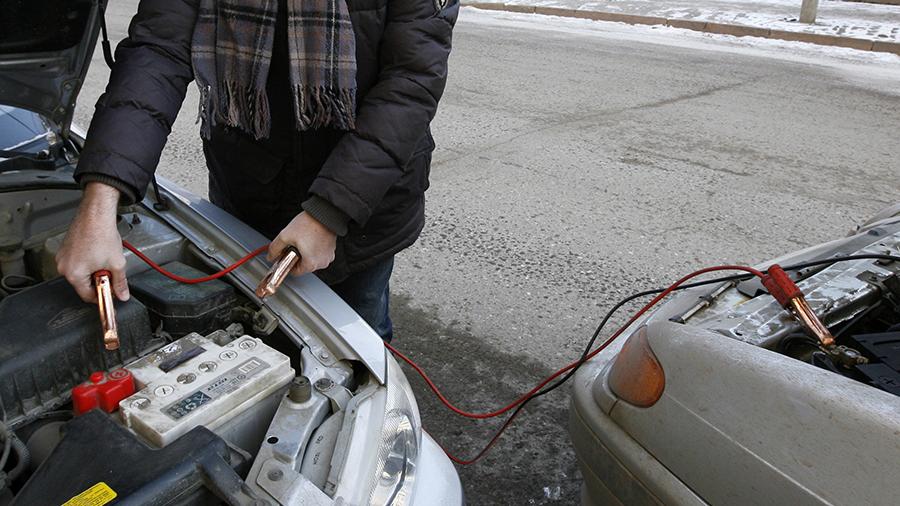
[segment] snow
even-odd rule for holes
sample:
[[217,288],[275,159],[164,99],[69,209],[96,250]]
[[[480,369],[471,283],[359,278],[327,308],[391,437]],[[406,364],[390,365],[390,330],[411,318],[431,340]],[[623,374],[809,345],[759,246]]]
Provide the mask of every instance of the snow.
[[900,55],[764,38],[754,37],[738,37],[660,26],[637,25],[572,18],[483,10],[465,6],[461,11],[461,23],[474,23],[489,27],[550,31],[566,34],[615,40],[622,40],[710,51],[723,52],[783,60],[808,65],[826,66],[841,74],[843,78],[865,89],[900,96]]
[[742,25],[773,29],[887,41],[900,41],[900,6],[873,4],[835,0],[820,0],[816,25],[799,24],[800,0],[615,0],[596,1],[576,0],[505,0],[510,4],[532,5],[661,17],[669,19],[683,19]]

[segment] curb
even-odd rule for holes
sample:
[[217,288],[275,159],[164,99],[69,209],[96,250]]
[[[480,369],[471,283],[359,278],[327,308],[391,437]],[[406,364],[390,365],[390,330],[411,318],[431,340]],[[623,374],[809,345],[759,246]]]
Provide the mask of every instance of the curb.
[[465,2],[462,5],[479,9],[575,18],[643,25],[660,25],[708,33],[730,35],[739,37],[748,36],[850,48],[859,50],[890,53],[900,55],[900,43],[865,39],[771,29],[756,27],[680,19],[668,19],[660,17],[615,13],[598,11],[499,3]]
[[857,3],[882,4],[880,5],[891,5],[900,6],[900,0],[844,0]]

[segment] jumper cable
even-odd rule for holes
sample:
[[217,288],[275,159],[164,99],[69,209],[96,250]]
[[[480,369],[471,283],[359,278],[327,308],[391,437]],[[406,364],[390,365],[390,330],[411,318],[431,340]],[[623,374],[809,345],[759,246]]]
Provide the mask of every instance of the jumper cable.
[[[471,459],[460,458],[445,450],[449,458],[458,464],[467,465],[477,462],[490,450],[528,402],[555,389],[569,379],[579,367],[605,349],[655,305],[674,291],[718,282],[742,280],[754,276],[758,277],[773,296],[818,339],[822,347],[834,347],[834,339],[806,302],[801,291],[781,267],[776,264],[769,267],[765,272],[751,267],[736,265],[722,265],[697,270],[683,277],[665,289],[638,293],[620,302],[606,316],[593,336],[581,357],[553,373],[532,389],[507,405],[489,412],[477,413],[466,411],[457,407],[443,395],[437,386],[419,365],[388,343],[384,343],[385,347],[417,372],[436,396],[447,408],[461,416],[474,419],[484,419],[496,417],[515,409],[483,449]],[[123,246],[155,270],[169,278],[182,283],[195,284],[221,278],[268,249],[268,244],[257,248],[229,266],[213,274],[197,278],[184,278],[168,271],[153,261],[128,242],[123,240]],[[653,294],[657,295],[638,311],[599,346],[592,350],[593,343],[612,314],[625,303],[638,297]],[[841,261],[863,259],[900,260],[896,255],[862,254],[809,262],[788,267],[789,271],[821,265],[828,265]],[[689,280],[708,273],[721,271],[741,271],[746,274],[685,284]],[[273,272],[279,264],[286,263],[296,264],[297,259],[284,254],[269,273]],[[564,374],[563,378],[548,387],[551,382]],[[281,281],[287,274],[278,273]],[[263,283],[271,278],[267,275]]]
[[[665,289],[660,291],[653,299],[638,311],[596,349],[591,351],[592,344],[611,315],[622,303],[618,304],[607,316],[598,328],[581,358],[567,365],[553,373],[528,392],[502,408],[487,413],[474,413],[463,410],[452,404],[441,392],[420,366],[387,343],[384,344],[389,350],[415,370],[439,399],[447,408],[461,416],[474,419],[482,419],[496,417],[515,408],[514,412],[505,421],[481,451],[471,458],[465,459],[455,455],[442,446],[449,458],[460,465],[469,465],[478,461],[493,447],[527,402],[541,395],[548,393],[568,380],[580,366],[604,350],[648,311],[675,290],[692,286],[684,283],[698,276],[712,272],[732,270],[742,271],[759,278],[773,297],[806,327],[807,331],[818,338],[823,348],[834,347],[834,340],[830,333],[811,309],[796,284],[779,265],[774,264],[764,272],[751,267],[732,265],[715,266],[698,270],[683,277]],[[549,383],[565,373],[569,373],[552,386],[542,391]],[[708,280],[697,284],[706,284],[725,280]],[[637,295],[650,294],[643,292]],[[813,265],[821,262],[812,262]]]
[[152,260],[134,246],[126,241],[122,241],[123,246],[148,265],[153,269],[167,277],[175,281],[186,284],[196,284],[218,279],[228,274],[249,261],[253,258],[265,252],[269,246],[268,244],[259,247],[225,268],[213,274],[197,278],[186,278],[170,272]]

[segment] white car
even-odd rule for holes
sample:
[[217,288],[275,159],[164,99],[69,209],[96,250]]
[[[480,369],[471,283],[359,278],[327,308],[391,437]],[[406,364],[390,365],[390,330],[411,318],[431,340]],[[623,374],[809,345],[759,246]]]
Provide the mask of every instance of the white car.
[[[373,330],[313,274],[288,280],[275,295],[261,301],[253,292],[269,266],[255,258],[221,279],[199,284],[180,284],[159,274],[129,251],[126,255],[133,300],[116,306],[120,348],[105,351],[97,307],[82,302],[56,271],[54,259],[82,195],[72,178],[82,140],[70,127],[75,100],[98,37],[103,2],[96,0],[44,0],[4,5],[0,51],[0,334],[0,447],[0,504],[183,504],[448,504],[463,504],[458,473],[440,447],[423,431],[415,397],[401,369]],[[192,278],[219,270],[266,243],[264,237],[215,206],[165,181],[141,204],[120,209],[119,230],[124,240],[165,268]]]
[[[820,264],[791,271],[809,304],[836,339],[836,346],[822,346],[755,280],[721,283],[682,291],[577,371],[570,417],[570,432],[584,478],[582,497],[584,504],[811,504],[897,505],[900,497],[900,263],[900,208],[900,204],[882,212],[844,238],[813,247],[772,261],[784,266],[812,263]],[[830,263],[838,257],[855,256],[853,260]]]

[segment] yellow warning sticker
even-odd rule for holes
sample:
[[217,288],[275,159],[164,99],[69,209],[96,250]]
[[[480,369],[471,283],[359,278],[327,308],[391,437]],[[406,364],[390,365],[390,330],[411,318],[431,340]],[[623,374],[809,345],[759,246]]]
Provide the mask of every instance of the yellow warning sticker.
[[116,492],[110,488],[105,482],[100,482],[67,501],[61,506],[101,506],[105,505],[117,497]]

